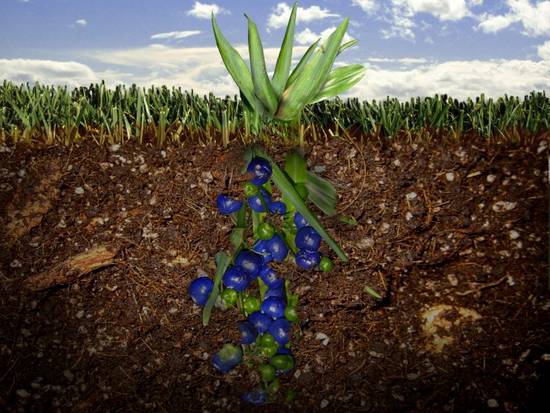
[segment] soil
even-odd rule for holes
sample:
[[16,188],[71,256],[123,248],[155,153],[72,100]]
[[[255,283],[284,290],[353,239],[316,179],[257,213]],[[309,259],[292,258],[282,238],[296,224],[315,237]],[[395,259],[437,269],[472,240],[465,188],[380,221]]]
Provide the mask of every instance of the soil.
[[[351,258],[345,265],[324,248],[337,264],[331,273],[301,271],[291,264],[284,264],[286,278],[300,295],[300,326],[294,329],[295,370],[283,378],[279,399],[261,411],[335,411],[532,412],[550,404],[550,301],[548,270],[548,134],[519,143],[494,142],[470,135],[459,142],[447,139],[413,143],[403,139],[359,143],[341,138],[309,145],[305,149],[309,166],[334,183],[340,196],[338,212],[357,221],[355,226],[331,216],[321,220]],[[202,327],[201,309],[191,303],[186,291],[190,281],[203,271],[213,276],[213,258],[217,251],[229,248],[230,220],[216,213],[215,198],[219,192],[238,194],[245,178],[241,173],[243,147],[236,144],[226,151],[217,146],[190,145],[160,149],[128,143],[119,147],[85,143],[71,147],[0,147],[0,253],[0,410],[11,412],[68,411],[72,412],[215,411],[255,410],[242,403],[239,395],[252,388],[259,377],[243,364],[225,376],[214,370],[210,358],[224,343],[237,340],[238,310],[214,310],[209,326]],[[268,149],[280,162],[287,148]],[[288,389],[296,391],[294,402],[283,401]],[[383,297],[374,299],[364,288],[370,287]],[[91,262],[97,250],[101,256],[98,262]]]

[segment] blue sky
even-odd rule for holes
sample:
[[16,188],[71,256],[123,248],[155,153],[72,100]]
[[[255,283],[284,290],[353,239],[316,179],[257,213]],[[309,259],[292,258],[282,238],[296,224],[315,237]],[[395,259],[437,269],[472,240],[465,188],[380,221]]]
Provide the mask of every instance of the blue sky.
[[[292,3],[268,0],[256,1],[112,0],[3,0],[0,18],[0,78],[17,82],[36,81],[74,86],[104,80],[110,85],[127,84],[180,86],[201,93],[234,94],[236,89],[223,66],[214,44],[209,17],[214,12],[225,35],[247,57],[245,12],[255,20],[262,36],[269,70],[273,67]],[[351,18],[348,36],[359,40],[359,45],[340,56],[340,64],[361,63],[367,67],[366,77],[348,94],[365,99],[378,99],[388,95],[403,98],[446,93],[458,99],[483,93],[494,96],[509,94],[521,95],[533,90],[545,90],[550,94],[550,1],[524,0],[309,0],[299,2],[295,58],[299,58],[307,46],[320,36],[325,36],[345,17]]]

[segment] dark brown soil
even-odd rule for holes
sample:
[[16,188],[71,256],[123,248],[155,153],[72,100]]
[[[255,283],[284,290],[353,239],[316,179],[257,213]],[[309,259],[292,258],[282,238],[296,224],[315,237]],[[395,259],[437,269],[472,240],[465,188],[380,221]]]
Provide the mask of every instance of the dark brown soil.
[[[354,227],[332,217],[322,220],[350,257],[349,264],[338,263],[332,273],[304,272],[286,263],[286,276],[301,296],[301,329],[295,331],[293,343],[297,369],[283,380],[280,403],[267,406],[264,411],[418,411],[449,412],[478,411],[536,411],[550,404],[550,294],[548,288],[548,136],[520,144],[490,142],[473,137],[457,142],[369,144],[362,146],[339,139],[305,148],[309,164],[336,185],[340,195],[339,211],[358,220]],[[229,150],[199,146],[159,149],[125,145],[117,149],[85,144],[73,147],[17,148],[0,147],[0,209],[3,228],[0,232],[0,410],[34,412],[238,411],[244,408],[239,396],[258,379],[245,365],[224,376],[214,371],[210,358],[224,343],[236,339],[238,312],[215,310],[209,326],[202,328],[200,308],[192,305],[185,289],[201,269],[212,275],[215,252],[229,248],[230,221],[216,213],[215,196],[221,191],[239,192],[242,147],[234,146]],[[33,293],[30,288],[40,274],[64,279],[60,264],[69,258],[101,246],[116,252],[115,262],[90,272],[70,273],[66,284]],[[295,401],[285,406],[284,395],[291,388],[297,392]],[[369,285],[384,296],[377,301],[363,289]],[[284,149],[272,152],[281,161]]]

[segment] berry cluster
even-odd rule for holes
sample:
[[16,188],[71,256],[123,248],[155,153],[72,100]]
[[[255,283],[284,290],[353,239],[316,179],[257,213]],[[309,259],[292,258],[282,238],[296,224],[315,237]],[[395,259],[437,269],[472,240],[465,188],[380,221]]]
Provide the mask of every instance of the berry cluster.
[[[329,271],[332,267],[331,259],[320,256],[321,237],[293,207],[280,200],[273,200],[270,190],[271,164],[265,159],[257,157],[248,164],[248,171],[253,177],[244,187],[246,203],[223,194],[217,196],[217,208],[222,215],[235,215],[248,205],[254,216],[254,240],[249,247],[246,242],[238,248],[222,278],[224,288],[220,295],[224,308],[238,307],[244,317],[239,323],[240,345],[226,344],[212,359],[214,367],[222,373],[227,373],[243,361],[243,348],[247,349],[246,358],[257,364],[262,383],[259,387],[244,395],[242,399],[255,404],[262,404],[279,389],[279,376],[290,371],[294,365],[294,358],[290,349],[290,341],[293,323],[298,322],[297,304],[298,296],[289,292],[289,283],[276,272],[271,263],[284,261],[291,256],[299,267],[309,270],[319,267],[322,271]],[[201,276],[189,285],[189,294],[196,304],[204,306],[215,285],[209,277]],[[284,222],[279,231],[274,223],[279,215]]]

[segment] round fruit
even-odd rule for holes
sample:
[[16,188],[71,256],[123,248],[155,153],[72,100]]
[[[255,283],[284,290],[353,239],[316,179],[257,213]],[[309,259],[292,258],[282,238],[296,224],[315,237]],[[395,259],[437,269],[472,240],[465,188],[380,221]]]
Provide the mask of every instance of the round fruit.
[[[247,201],[251,209],[256,212],[266,212],[266,206],[268,210],[272,201],[269,193],[265,189],[261,188],[259,194],[254,195],[247,198]],[[263,204],[262,202],[263,199]],[[265,207],[264,205],[265,202]]]
[[260,388],[256,388],[251,391],[246,393],[242,395],[242,400],[248,403],[255,405],[261,405],[267,402],[267,396],[266,391]]
[[222,301],[227,305],[225,306],[230,306],[234,305],[237,301],[238,297],[238,292],[235,290],[231,288],[227,288],[222,291],[221,296]]
[[270,317],[275,318],[280,318],[284,316],[285,302],[283,298],[277,297],[270,297],[265,299],[261,305],[261,311]]
[[245,310],[247,314],[251,314],[255,312],[260,310],[260,301],[257,297],[251,296],[245,299],[243,303],[244,310]]
[[240,210],[243,204],[241,201],[235,199],[222,194],[217,196],[216,204],[217,202],[217,207],[221,214],[226,215],[231,214]]
[[275,369],[272,365],[268,364],[262,364],[258,367],[262,381],[266,382],[267,383],[272,382],[275,378],[276,377],[275,373]]
[[298,229],[299,228],[306,226],[309,226],[309,224],[306,220],[299,212],[295,212],[294,217],[294,223]]
[[259,225],[257,229],[258,238],[262,240],[268,240],[272,238],[275,233],[275,228],[270,223],[264,222]]
[[270,178],[272,173],[272,169],[270,163],[265,159],[260,157],[256,157],[252,159],[247,168],[248,172],[253,174],[254,176],[251,181],[255,185],[259,186],[265,184]]
[[334,265],[331,259],[325,256],[323,256],[320,261],[319,266],[320,270],[324,272],[329,272],[333,269]]
[[259,346],[262,347],[270,347],[274,345],[278,347],[278,345],[276,339],[272,335],[268,333],[265,333],[260,336],[259,341]]
[[269,332],[275,339],[280,345],[285,345],[289,341],[289,337],[291,326],[290,322],[284,318],[273,321],[269,328]]
[[243,354],[241,348],[237,346],[230,344],[225,344],[219,352],[215,354],[212,360],[214,367],[223,373],[226,373],[231,370],[241,362]]
[[223,276],[223,282],[226,287],[231,288],[239,292],[244,291],[248,287],[249,283],[249,279],[245,271],[241,267],[235,266],[230,266],[226,271]]
[[278,277],[276,272],[272,268],[268,266],[264,266],[260,272],[260,277],[262,280],[267,286],[271,288],[280,286],[282,280]]
[[286,205],[284,202],[280,201],[274,201],[270,203],[269,207],[269,211],[274,214],[283,215],[286,213],[287,209]]
[[264,300],[271,297],[276,297],[284,299],[285,297],[284,283],[281,279],[279,285],[268,289],[265,293],[264,298]]
[[306,270],[311,270],[319,264],[320,260],[320,256],[317,251],[301,250],[295,255],[295,260],[297,265],[302,268]]
[[248,321],[244,321],[239,324],[239,329],[241,334],[241,338],[240,343],[243,344],[252,344],[256,339],[258,333],[255,327]]
[[295,240],[296,246],[300,249],[315,251],[319,249],[321,241],[321,237],[320,236],[315,229],[310,226],[304,226],[299,229],[296,235]]
[[258,276],[263,264],[263,260],[262,256],[250,250],[242,250],[235,259],[235,265],[242,268],[242,270],[252,278],[254,278]]
[[287,307],[285,310],[285,318],[290,321],[293,322],[297,322],[299,319],[297,311],[295,307]]
[[286,372],[292,369],[294,365],[294,361],[292,356],[288,354],[277,354],[271,358],[270,362],[275,368],[278,372]]
[[192,281],[188,288],[188,292],[192,299],[196,304],[203,307],[206,303],[210,294],[212,291],[214,283],[211,279],[205,276],[201,276]]
[[256,329],[259,333],[265,333],[268,329],[271,323],[272,323],[272,319],[267,315],[258,311],[253,313],[248,316],[248,320]]
[[268,241],[267,247],[269,252],[274,260],[279,261],[283,261],[288,254],[288,247],[285,242],[280,235],[276,234]]

